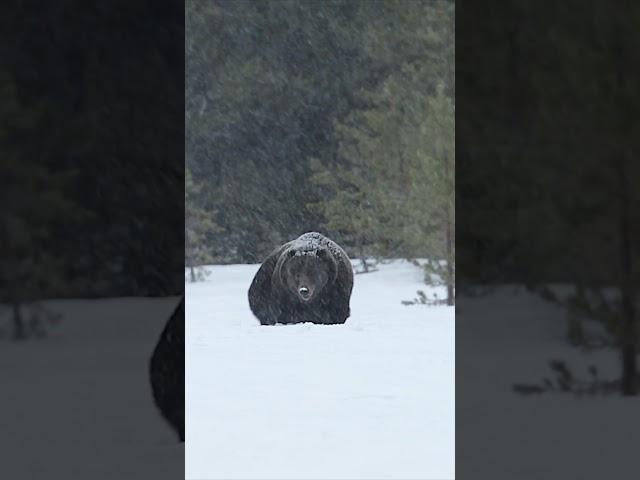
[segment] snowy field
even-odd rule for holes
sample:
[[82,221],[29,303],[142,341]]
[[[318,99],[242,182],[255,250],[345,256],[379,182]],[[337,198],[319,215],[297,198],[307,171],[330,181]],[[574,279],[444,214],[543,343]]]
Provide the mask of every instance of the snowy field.
[[590,365],[597,365],[600,379],[619,379],[619,361],[615,350],[602,350],[592,353],[584,353],[567,345],[565,338],[567,324],[563,310],[522,289],[502,287],[487,296],[473,299],[458,300],[456,347],[460,353],[456,367],[456,380],[458,399],[456,421],[460,428],[456,453],[463,460],[456,471],[460,478],[537,480],[542,479],[583,480],[614,478],[637,478],[637,433],[640,429],[637,398],[625,398],[615,395],[580,398],[564,394],[549,394],[522,397],[511,392],[513,383],[541,383],[542,377],[552,377],[547,363],[552,359],[563,359],[578,377],[589,379],[587,370]]
[[[177,298],[156,299],[129,298],[108,300],[68,300],[46,302],[49,307],[63,315],[61,322],[52,330],[49,338],[35,339],[17,343],[4,338],[0,340],[0,377],[1,381],[0,448],[2,478],[13,480],[66,479],[116,480],[171,479],[182,478],[184,448],[161,418],[153,403],[147,372],[149,358],[162,329],[177,303]],[[6,330],[9,310],[3,307],[0,311],[0,327]]]
[[345,325],[296,325],[260,326],[248,307],[247,292],[258,265],[210,266],[207,281],[186,285],[186,479],[199,479],[454,479],[455,382],[455,324],[453,307],[402,306],[401,301],[414,298],[417,289],[424,289],[421,270],[405,261],[381,266],[380,271],[356,276],[351,305],[352,315]]

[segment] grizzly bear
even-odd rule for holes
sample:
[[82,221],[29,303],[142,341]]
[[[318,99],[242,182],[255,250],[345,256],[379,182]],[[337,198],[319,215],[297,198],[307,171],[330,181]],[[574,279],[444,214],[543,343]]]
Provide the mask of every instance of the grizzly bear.
[[347,255],[341,247],[331,240],[316,232],[309,232],[275,249],[265,260],[254,277],[248,293],[250,308],[262,325],[289,324],[308,322],[318,324],[343,324],[350,315],[350,299],[353,287],[353,268]]

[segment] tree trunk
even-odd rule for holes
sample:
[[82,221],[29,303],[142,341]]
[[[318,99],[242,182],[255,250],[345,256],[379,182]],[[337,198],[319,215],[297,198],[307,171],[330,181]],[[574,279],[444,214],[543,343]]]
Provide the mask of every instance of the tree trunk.
[[192,264],[190,267],[190,272],[191,282],[196,282],[196,278],[194,266]]
[[624,396],[634,396],[638,394],[637,381],[637,364],[636,359],[637,351],[636,346],[628,343],[625,343],[622,348],[622,359],[623,369],[621,387],[621,391]]
[[22,317],[21,308],[21,304],[18,302],[13,302],[13,312],[14,334],[13,336],[14,340],[23,340],[27,338],[26,331],[24,323],[24,319]]
[[633,257],[631,237],[630,201],[628,180],[623,158],[619,174],[619,182],[621,195],[619,225],[620,250],[619,255],[621,278],[622,323],[622,338],[620,339],[622,359],[622,368],[621,391],[624,396],[634,396],[638,394],[637,350],[637,338],[635,320],[636,315],[634,301],[634,293],[632,265]]
[[366,259],[364,255],[364,251],[363,242],[359,240],[358,244],[358,248],[359,254],[363,268],[363,273],[368,273],[369,271],[368,265]]
[[452,233],[452,228],[450,216],[448,214],[446,230],[447,266],[447,305],[452,306],[455,304],[454,291],[454,268],[453,264],[454,260],[453,258]]
[[[447,277],[446,281],[447,287],[447,305],[452,307],[455,303],[455,296],[454,289],[455,285],[454,264],[455,260],[454,255],[454,247],[453,242],[455,241],[453,231],[454,227],[453,210],[450,198],[446,198],[445,210],[446,220],[446,250],[447,272]],[[445,158],[444,166],[445,174],[447,181],[450,177],[449,158]],[[453,192],[448,193],[453,194]]]
[[361,257],[361,262],[363,266],[363,273],[368,273],[369,271],[368,265],[365,259]]

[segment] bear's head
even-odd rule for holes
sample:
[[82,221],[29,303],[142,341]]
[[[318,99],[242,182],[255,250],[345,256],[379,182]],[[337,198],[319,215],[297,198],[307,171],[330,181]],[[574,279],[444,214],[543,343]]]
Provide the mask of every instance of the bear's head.
[[321,248],[311,251],[303,251],[292,249],[288,251],[281,257],[277,270],[282,285],[300,302],[304,304],[310,304],[320,297],[322,292],[336,280],[337,268],[333,258],[328,250]]

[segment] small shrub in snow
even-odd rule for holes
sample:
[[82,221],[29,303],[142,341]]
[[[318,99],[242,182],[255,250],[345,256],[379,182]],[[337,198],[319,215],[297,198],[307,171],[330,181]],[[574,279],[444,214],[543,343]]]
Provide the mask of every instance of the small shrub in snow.
[[205,280],[211,273],[203,267],[190,267],[185,275],[185,281],[191,283],[200,282]]
[[[7,324],[10,325],[10,338],[14,340],[25,340],[31,338],[43,338],[47,337],[49,329],[60,323],[61,314],[52,310],[40,302],[33,302],[25,305],[20,304],[14,306],[11,310]],[[5,330],[0,331],[0,338],[6,336],[8,332]]]
[[371,258],[361,258],[358,263],[354,266],[354,273],[357,274],[369,273],[373,272],[378,271],[377,266],[379,262],[375,259]]
[[426,305],[430,306],[447,305],[447,300],[438,298],[437,293],[433,293],[433,299],[429,299],[424,291],[418,289],[417,293],[417,297],[412,300],[404,300],[400,303],[407,306],[414,305]]
[[616,393],[620,391],[620,380],[603,380],[598,378],[598,372],[596,367],[592,365],[588,368],[588,373],[590,378],[586,379],[576,377],[566,363],[560,360],[552,360],[549,364],[553,377],[551,378],[544,378],[540,384],[517,384],[513,385],[513,391],[521,395],[533,395],[547,393],[569,393],[577,396],[590,395],[602,395]]

